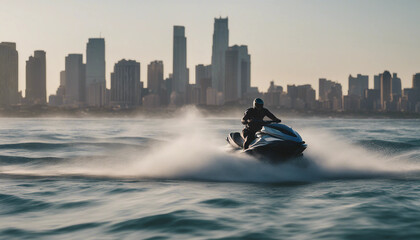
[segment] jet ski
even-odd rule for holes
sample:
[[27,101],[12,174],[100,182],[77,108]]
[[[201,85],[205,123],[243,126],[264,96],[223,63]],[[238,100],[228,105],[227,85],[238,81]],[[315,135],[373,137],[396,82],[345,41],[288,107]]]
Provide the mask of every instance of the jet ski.
[[[244,152],[258,157],[262,157],[269,160],[271,162],[280,162],[290,158],[301,156],[303,151],[307,148],[307,144],[302,139],[298,133],[290,127],[284,124],[276,123],[272,121],[265,121],[261,130],[256,133],[256,138]],[[231,132],[227,138],[227,142],[235,149],[239,150],[243,150],[243,146],[244,140],[239,132]]]

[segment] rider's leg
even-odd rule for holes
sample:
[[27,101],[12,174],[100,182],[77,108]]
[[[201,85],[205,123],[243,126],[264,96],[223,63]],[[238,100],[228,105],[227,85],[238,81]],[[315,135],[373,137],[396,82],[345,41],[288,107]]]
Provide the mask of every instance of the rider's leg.
[[244,139],[244,143],[243,148],[244,150],[248,149],[248,148],[250,144],[255,138],[255,133],[251,131],[247,130],[249,129],[245,129],[242,131],[242,135]]

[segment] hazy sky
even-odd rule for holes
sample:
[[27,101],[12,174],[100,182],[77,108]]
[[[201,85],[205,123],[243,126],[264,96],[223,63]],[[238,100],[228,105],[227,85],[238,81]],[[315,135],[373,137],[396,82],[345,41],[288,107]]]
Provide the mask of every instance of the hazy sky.
[[141,80],[147,83],[147,64],[154,60],[163,60],[165,77],[172,72],[172,43],[173,25],[182,25],[186,26],[187,48],[187,64],[190,69],[190,82],[195,82],[195,64],[210,64],[214,17],[229,17],[230,45],[239,44],[247,44],[251,55],[251,77],[252,85],[266,91],[271,80],[284,87],[288,84],[311,84],[318,90],[318,78],[323,77],[343,83],[343,92],[347,95],[348,75],[360,73],[370,75],[370,87],[373,87],[373,75],[382,72],[386,69],[401,75],[403,87],[411,87],[412,74],[420,71],[420,0],[354,0],[350,1],[328,0],[283,1],[279,0],[207,0],[152,0],[148,1],[134,0],[68,0],[0,0],[0,41],[9,41],[16,42],[19,53],[19,90],[25,90],[25,62],[35,49],[45,50],[47,54],[47,94],[54,93],[59,84],[59,72],[64,69],[64,58],[69,53],[83,53],[85,59],[86,44],[89,37],[104,36],[106,43],[106,75],[108,88],[113,65],[122,58],[138,60],[141,64]]

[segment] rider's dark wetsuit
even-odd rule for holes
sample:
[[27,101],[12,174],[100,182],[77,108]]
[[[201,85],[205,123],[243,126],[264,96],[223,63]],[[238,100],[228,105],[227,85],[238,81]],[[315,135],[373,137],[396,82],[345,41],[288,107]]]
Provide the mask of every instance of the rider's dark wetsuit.
[[275,121],[281,121],[271,113],[268,109],[264,108],[259,109],[255,108],[248,108],[243,117],[241,122],[245,125],[245,127],[242,132],[242,136],[245,140],[243,148],[246,149],[248,148],[250,143],[255,139],[255,133],[261,129],[263,125],[263,120],[266,116],[272,120]]

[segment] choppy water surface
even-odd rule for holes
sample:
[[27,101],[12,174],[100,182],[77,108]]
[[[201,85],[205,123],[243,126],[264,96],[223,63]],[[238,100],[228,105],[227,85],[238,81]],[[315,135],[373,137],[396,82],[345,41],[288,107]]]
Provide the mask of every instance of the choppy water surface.
[[259,162],[250,157],[228,151],[225,139],[230,130],[241,130],[241,125],[238,119],[210,119],[188,114],[177,119],[0,119],[0,239],[7,239],[392,239],[420,239],[420,120],[396,120],[284,119],[285,123],[297,130],[308,144],[304,159],[274,166]]

